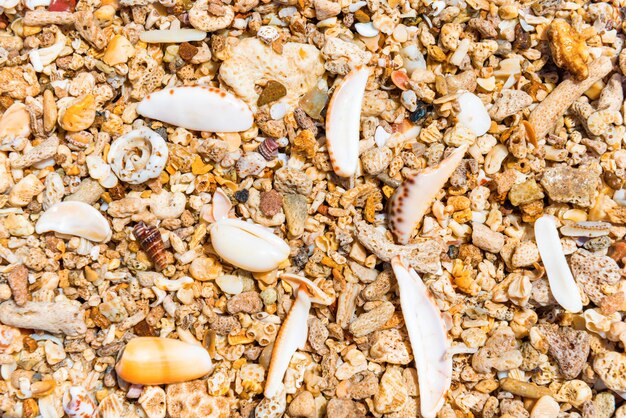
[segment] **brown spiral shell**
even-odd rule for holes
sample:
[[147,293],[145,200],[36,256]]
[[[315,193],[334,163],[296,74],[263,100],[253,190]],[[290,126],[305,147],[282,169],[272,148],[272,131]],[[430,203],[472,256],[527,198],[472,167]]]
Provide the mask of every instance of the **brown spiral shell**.
[[144,222],[139,222],[133,229],[133,234],[138,241],[141,247],[147,254],[159,270],[163,270],[166,266],[166,258],[164,244],[158,228],[146,225]]
[[267,138],[260,144],[258,148],[258,152],[268,161],[273,160],[277,155],[279,146],[275,140],[271,138]]

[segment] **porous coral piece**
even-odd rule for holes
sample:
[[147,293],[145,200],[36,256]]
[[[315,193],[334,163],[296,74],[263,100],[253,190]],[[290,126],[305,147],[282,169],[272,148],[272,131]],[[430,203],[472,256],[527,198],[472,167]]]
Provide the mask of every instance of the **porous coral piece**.
[[540,183],[544,188],[551,199],[556,202],[571,203],[584,207],[590,207],[595,202],[595,198],[601,186],[601,181],[597,173],[592,168],[588,167],[573,168],[563,164],[546,169]]
[[47,331],[53,333],[61,333],[71,336],[77,336],[85,333],[87,329],[83,316],[83,312],[80,308],[80,304],[67,300],[54,302],[42,302],[28,301],[23,306],[19,306],[13,301],[7,301],[0,304],[0,322],[9,325],[21,328],[40,330]]
[[550,25],[547,33],[552,57],[556,65],[567,70],[572,73],[575,79],[579,81],[586,79],[589,75],[589,71],[587,64],[590,55],[585,41],[581,35],[564,19],[554,19]]
[[181,417],[186,416],[190,417],[200,416],[214,418],[228,418],[230,415],[230,402],[226,397],[220,396],[210,396],[207,392],[207,386],[206,381],[196,380],[190,382],[171,384],[166,387],[167,402],[167,411],[170,416],[177,416]]
[[30,294],[28,290],[28,270],[26,266],[22,264],[19,264],[10,271],[7,276],[7,281],[10,287],[13,298],[17,306],[23,306],[30,298]]
[[588,334],[583,331],[578,331],[568,327],[560,327],[555,324],[542,324],[537,326],[538,331],[547,339],[549,352],[556,360],[562,375],[567,379],[574,379],[579,375],[585,366],[590,350],[590,344]]

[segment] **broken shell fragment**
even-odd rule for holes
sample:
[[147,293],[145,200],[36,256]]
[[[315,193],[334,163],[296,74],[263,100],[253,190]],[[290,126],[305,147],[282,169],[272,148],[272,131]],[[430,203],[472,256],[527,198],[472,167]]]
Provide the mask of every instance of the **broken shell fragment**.
[[30,116],[24,104],[20,102],[15,102],[3,113],[0,119],[0,140],[7,139],[24,138],[28,138],[31,132],[30,125]]
[[456,149],[436,166],[427,168],[412,178],[407,179],[396,191],[391,200],[389,211],[389,226],[398,243],[407,244],[414,229],[421,220],[437,194],[441,190],[462,160],[468,145],[463,145]]
[[609,234],[611,226],[611,224],[606,222],[582,221],[574,224],[561,227],[560,230],[561,234],[565,236],[594,238],[595,237],[605,236]]
[[140,34],[140,40],[147,43],[180,43],[185,42],[200,41],[206,38],[207,33],[196,29],[171,29],[167,30],[153,30],[145,31]]
[[159,177],[167,161],[168,155],[168,148],[163,138],[157,133],[145,127],[134,130],[120,137],[113,142],[108,153],[107,159],[112,169],[119,179],[130,184],[141,184],[148,180]]
[[273,398],[280,393],[283,386],[283,379],[292,357],[297,349],[303,349],[307,339],[308,331],[307,321],[311,303],[317,303],[325,305],[332,303],[332,299],[311,281],[303,277],[291,274],[284,274],[280,277],[293,285],[296,297],[277,335],[272,351],[264,392],[265,398]]
[[80,386],[72,386],[63,394],[63,408],[70,418],[90,418],[94,416],[96,412],[96,406],[94,401],[86,390],[86,389]]
[[137,112],[143,116],[154,119],[191,130],[213,132],[238,132],[248,130],[253,125],[253,115],[249,107],[241,100],[230,93],[217,88],[205,86],[186,86],[166,89],[152,93],[142,100],[137,107]]
[[341,82],[332,95],[328,106],[326,122],[326,135],[328,152],[333,169],[336,174],[343,177],[351,177],[356,171],[358,166],[360,121],[360,117],[365,88],[370,72],[368,68],[358,68],[351,71]]
[[418,374],[421,415],[426,418],[434,417],[443,405],[445,395],[450,388],[452,375],[452,355],[448,352],[449,344],[445,324],[440,312],[430,293],[415,270],[406,266],[400,256],[392,258],[392,267],[398,283],[402,312],[408,332]]
[[178,383],[192,380],[202,377],[211,371],[213,366],[209,353],[200,345],[186,343],[178,340],[155,337],[138,337],[129,341],[122,353],[120,358],[115,367],[117,374],[124,380],[132,384],[155,385]]
[[491,125],[491,119],[488,112],[480,98],[474,94],[469,92],[463,92],[457,99],[460,109],[460,111],[457,116],[459,123],[469,129],[477,136],[484,135],[489,129]]
[[536,243],[547,274],[551,292],[558,303],[564,308],[573,313],[582,311],[582,302],[580,294],[564,255],[554,218],[550,215],[544,215],[535,222],[534,228]]
[[235,266],[251,272],[265,272],[276,269],[280,263],[288,258],[290,251],[290,246],[274,234],[272,230],[257,224],[250,223],[235,219],[222,219],[211,226],[211,242],[216,253],[225,260]]
[[44,212],[39,219],[35,227],[35,231],[39,234],[52,231],[63,234],[82,237],[95,242],[105,242],[109,240],[112,234],[111,229],[106,219],[98,210],[87,204],[79,201],[64,201],[54,205]]

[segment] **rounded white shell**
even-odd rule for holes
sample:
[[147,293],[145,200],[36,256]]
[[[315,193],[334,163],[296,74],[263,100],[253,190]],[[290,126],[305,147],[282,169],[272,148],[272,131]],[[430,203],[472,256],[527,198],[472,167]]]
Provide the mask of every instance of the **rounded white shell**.
[[464,92],[457,98],[460,109],[460,111],[457,116],[459,123],[472,131],[477,136],[483,135],[489,130],[491,123],[491,119],[483,103],[478,96],[469,92]]
[[67,201],[57,203],[44,212],[39,219],[35,227],[35,231],[39,234],[51,231],[69,235],[82,237],[95,242],[105,242],[110,239],[112,232],[108,222],[98,210],[87,204],[79,201]]
[[132,184],[141,184],[148,180],[159,177],[167,161],[168,155],[168,148],[163,138],[157,133],[145,127],[134,130],[118,138],[111,146],[107,158],[108,162],[116,175],[120,180]]

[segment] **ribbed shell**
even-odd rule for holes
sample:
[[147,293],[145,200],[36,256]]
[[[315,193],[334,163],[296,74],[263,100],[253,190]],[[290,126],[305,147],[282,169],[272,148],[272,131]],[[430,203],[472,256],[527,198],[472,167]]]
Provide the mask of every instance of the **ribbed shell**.
[[158,228],[152,226],[148,226],[143,222],[139,222],[133,229],[133,233],[140,245],[159,270],[163,270],[166,266],[166,258],[163,240],[159,231]]
[[267,138],[260,144],[258,148],[258,152],[268,161],[270,161],[277,157],[278,149],[278,144],[275,140],[271,138]]

